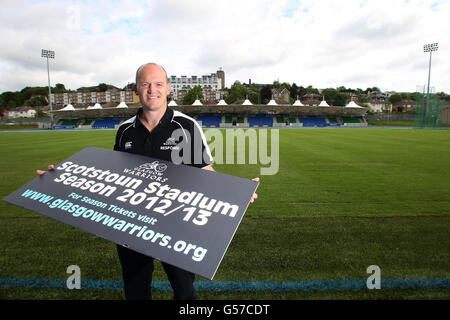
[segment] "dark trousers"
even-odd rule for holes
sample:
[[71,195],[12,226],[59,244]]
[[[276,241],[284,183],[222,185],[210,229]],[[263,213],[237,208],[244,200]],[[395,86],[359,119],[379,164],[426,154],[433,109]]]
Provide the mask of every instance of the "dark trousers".
[[[152,293],[151,288],[152,276],[154,268],[154,258],[142,254],[119,245],[117,245],[117,250],[122,269],[125,297],[128,300],[141,300],[152,299]],[[193,284],[196,276],[192,273],[166,263],[161,263],[167,275],[174,293],[173,299],[178,300],[195,300],[197,297]]]

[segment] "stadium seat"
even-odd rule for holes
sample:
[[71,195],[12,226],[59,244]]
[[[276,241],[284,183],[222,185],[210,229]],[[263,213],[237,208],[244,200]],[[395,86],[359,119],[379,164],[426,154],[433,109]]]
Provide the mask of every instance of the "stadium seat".
[[300,118],[299,117],[299,121],[303,124],[304,127],[315,127],[315,126],[319,127],[323,127],[327,126],[327,122],[326,122],[325,118],[316,117],[308,116],[310,117]]
[[101,128],[114,128],[115,126],[116,125],[120,123],[120,120],[111,118],[103,118],[105,119],[100,119],[96,120],[92,126],[92,128],[96,129]]
[[59,125],[62,126],[72,126],[76,127],[78,125],[78,121],[80,120],[77,119],[65,119],[61,120],[61,121]]
[[91,119],[84,119],[84,121],[80,124],[83,125],[91,125],[91,123],[95,120]]
[[330,126],[339,127],[340,125],[339,121],[335,118],[328,118],[328,126]]
[[208,126],[206,127],[212,126],[219,127],[222,121],[222,117],[219,115],[201,115],[197,117],[197,121],[200,122],[201,122],[202,126]]
[[360,118],[358,117],[354,118],[350,117],[344,117],[343,120],[344,123],[361,123]]
[[273,124],[273,119],[274,118],[261,115],[258,115],[254,116],[249,116],[248,118],[248,122],[250,126],[272,126]]

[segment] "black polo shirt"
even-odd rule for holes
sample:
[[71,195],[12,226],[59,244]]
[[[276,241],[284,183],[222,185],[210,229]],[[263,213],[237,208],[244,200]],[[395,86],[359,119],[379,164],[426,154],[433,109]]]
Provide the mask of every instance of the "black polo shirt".
[[198,123],[192,118],[180,112],[171,109],[167,107],[166,111],[157,126],[151,132],[140,122],[139,117],[143,111],[141,107],[138,111],[137,115],[123,122],[117,131],[114,150],[143,155],[180,164],[190,165],[201,168],[206,166],[212,164],[213,160],[203,132]]

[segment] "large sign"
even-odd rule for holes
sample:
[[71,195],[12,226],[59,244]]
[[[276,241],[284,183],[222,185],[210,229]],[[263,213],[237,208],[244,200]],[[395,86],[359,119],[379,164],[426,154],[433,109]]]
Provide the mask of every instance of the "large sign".
[[54,170],[37,177],[2,200],[31,210],[118,244],[210,279],[214,277],[218,267],[258,185],[255,181],[183,165],[175,165],[169,162],[133,154],[90,147],[87,147],[55,166]]

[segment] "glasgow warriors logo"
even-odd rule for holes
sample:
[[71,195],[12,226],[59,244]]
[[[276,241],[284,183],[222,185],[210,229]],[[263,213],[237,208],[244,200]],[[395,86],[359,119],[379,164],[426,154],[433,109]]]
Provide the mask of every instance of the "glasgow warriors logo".
[[136,176],[149,179],[155,181],[162,182],[162,183],[168,180],[168,178],[164,176],[163,172],[167,170],[167,165],[158,161],[152,161],[154,162],[142,164],[135,168],[131,169],[124,168],[123,172],[127,174]]
[[139,166],[140,169],[151,170],[153,170],[160,173],[164,172],[167,168],[167,165],[162,163],[159,163],[159,161],[154,161],[151,163],[146,163]]

